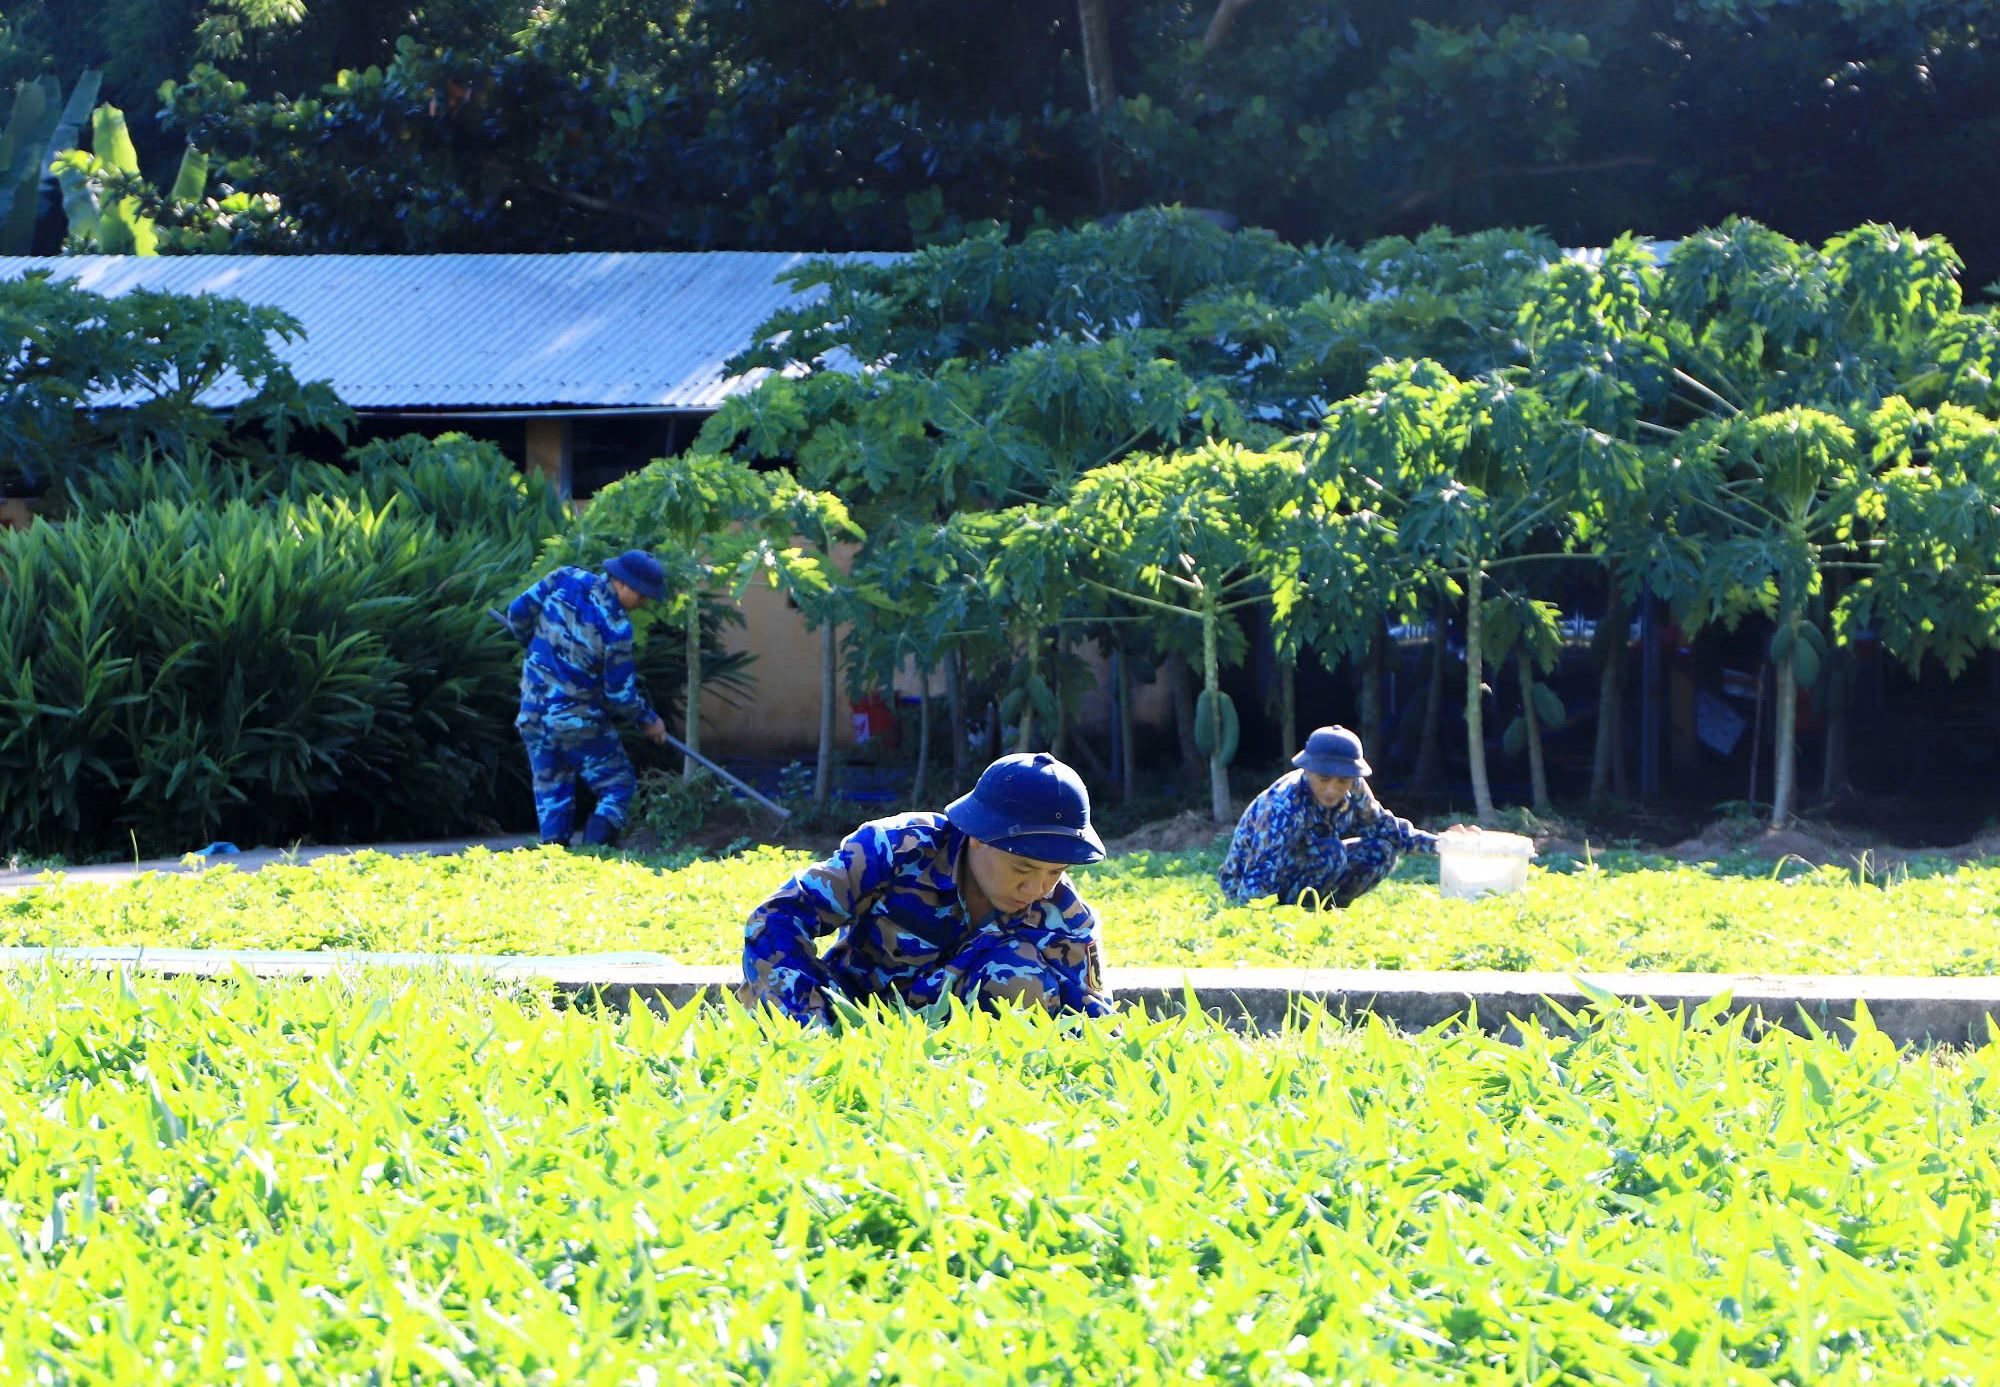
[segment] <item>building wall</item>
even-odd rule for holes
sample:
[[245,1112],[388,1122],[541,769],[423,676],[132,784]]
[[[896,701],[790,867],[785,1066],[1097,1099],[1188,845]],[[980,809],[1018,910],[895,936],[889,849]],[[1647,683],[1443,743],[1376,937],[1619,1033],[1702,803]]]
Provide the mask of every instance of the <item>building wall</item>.
[[[820,700],[820,637],[783,595],[765,586],[748,590],[740,602],[746,624],[726,629],[725,647],[755,656],[749,672],[756,683],[743,703],[734,706],[717,697],[703,698],[703,750],[721,754],[810,755],[817,749]],[[836,692],[835,725],[837,746],[850,747],[854,740],[851,708],[843,682]]]

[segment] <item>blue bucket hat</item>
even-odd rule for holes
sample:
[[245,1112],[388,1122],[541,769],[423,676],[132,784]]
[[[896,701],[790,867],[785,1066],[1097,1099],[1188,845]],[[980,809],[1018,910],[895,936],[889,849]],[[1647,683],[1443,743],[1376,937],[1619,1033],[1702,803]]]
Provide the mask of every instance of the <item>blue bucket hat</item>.
[[631,549],[605,563],[605,571],[611,577],[623,582],[644,598],[654,601],[662,600],[665,592],[664,569],[659,560],[645,550]]
[[1337,777],[1367,778],[1373,772],[1364,757],[1361,739],[1353,732],[1341,725],[1317,728],[1310,735],[1303,750],[1292,758],[1291,764],[1314,774]]
[[971,792],[947,805],[946,816],[953,825],[970,836],[1002,850],[1039,861],[1071,865],[1094,863],[1105,857],[1104,845],[1089,821],[1089,800],[1086,786],[1074,770],[1047,753],[1019,753],[998,758],[981,775]]

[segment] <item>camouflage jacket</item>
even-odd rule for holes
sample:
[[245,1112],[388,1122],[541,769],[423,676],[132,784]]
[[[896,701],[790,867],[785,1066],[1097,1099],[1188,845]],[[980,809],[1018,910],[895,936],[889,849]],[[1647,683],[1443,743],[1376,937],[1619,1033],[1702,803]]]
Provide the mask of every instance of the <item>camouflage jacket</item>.
[[1333,809],[1322,808],[1313,796],[1303,770],[1293,770],[1265,789],[1243,812],[1218,875],[1225,897],[1235,904],[1282,893],[1285,886],[1334,860],[1347,840],[1360,840],[1375,849],[1397,852],[1435,852],[1437,837],[1388,812],[1375,798],[1365,780],[1358,781],[1345,799]]
[[527,648],[520,690],[520,722],[538,721],[555,733],[601,729],[606,711],[615,710],[636,726],[645,726],[657,718],[640,685],[633,657],[633,628],[607,577],[575,566],[556,569],[512,601],[505,614],[508,626]]
[[[1103,983],[1096,916],[1064,876],[1050,896],[1016,914],[971,921],[957,880],[967,836],[939,813],[913,812],[864,823],[827,859],[796,874],[751,914],[745,934],[743,999],[767,1002],[801,1022],[826,1018],[829,993],[855,1000],[893,995],[912,1006],[929,1005],[949,991],[973,1001],[982,983],[1004,983],[1011,970],[1055,977],[1051,1006],[1100,1016],[1113,1010]],[[822,958],[814,941],[828,935],[838,936]]]

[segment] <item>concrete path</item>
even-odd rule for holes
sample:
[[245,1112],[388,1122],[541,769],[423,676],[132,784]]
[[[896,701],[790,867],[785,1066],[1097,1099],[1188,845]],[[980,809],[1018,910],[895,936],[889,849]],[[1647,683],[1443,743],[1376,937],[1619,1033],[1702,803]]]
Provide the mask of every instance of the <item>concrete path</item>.
[[[1275,1030],[1307,1000],[1342,1015],[1372,1014],[1403,1031],[1416,1032],[1469,1016],[1484,1030],[1505,1035],[1531,1016],[1553,1031],[1566,1028],[1556,1008],[1579,1013],[1591,1001],[1575,976],[1557,973],[1382,971],[1365,970],[1108,968],[1105,980],[1123,1002],[1157,1015],[1179,1015],[1192,1003],[1245,1030]],[[453,968],[505,980],[542,980],[571,996],[598,993],[612,1006],[673,1005],[719,998],[741,978],[734,966],[689,966],[646,952],[554,957],[307,951],[211,951],[141,948],[15,948],[0,949],[0,967],[35,967],[53,963],[172,976],[316,977],[372,969]],[[1692,1010],[1727,993],[1730,1012],[1754,1011],[1764,1024],[1804,1032],[1809,1025],[1844,1040],[1860,1008],[1895,1043],[1911,1045],[1987,1044],[2000,1022],[2000,979],[1887,976],[1818,976],[1628,973],[1585,975],[1587,985],[1619,997]]]
[[27,887],[47,884],[57,876],[68,882],[120,883],[151,874],[176,875],[223,869],[254,872],[272,864],[291,864],[368,851],[394,856],[457,854],[475,846],[497,851],[532,845],[538,840],[528,834],[399,843],[298,847],[294,849],[262,848],[204,858],[170,858],[47,869],[0,870],[0,892],[17,891]]

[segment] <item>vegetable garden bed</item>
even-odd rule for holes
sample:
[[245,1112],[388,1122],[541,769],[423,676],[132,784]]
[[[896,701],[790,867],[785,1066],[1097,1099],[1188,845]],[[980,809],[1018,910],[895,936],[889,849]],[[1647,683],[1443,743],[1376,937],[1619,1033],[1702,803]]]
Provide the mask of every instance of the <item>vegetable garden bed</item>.
[[[1622,853],[1533,873],[1526,893],[1474,902],[1441,899],[1430,881],[1434,859],[1406,859],[1394,879],[1344,912],[1225,905],[1213,880],[1213,853],[1129,853],[1076,873],[1080,888],[1103,916],[1106,961],[1117,966],[1366,968],[1973,975],[2000,973],[2000,863],[1917,863],[1889,878],[1738,861],[1695,867]],[[745,917],[807,854],[761,847],[737,856],[656,867],[629,860],[545,851],[402,859],[369,853],[259,871],[147,878],[124,886],[59,883],[0,898],[0,945],[146,945],[183,948],[311,948],[550,955],[648,950],[687,964],[734,964]]]
[[8,1380],[628,1382],[1335,1380],[1978,1381],[1993,1353],[2000,1127],[1990,1104],[2000,1052],[1906,1056],[1866,1028],[1850,1045],[1610,1010],[1584,1039],[1394,1033],[1322,1022],[1252,1040],[1196,1019],[1062,1027],[1031,1015],[964,1016],[942,1031],[892,1018],[827,1037],[712,1008],[592,1019],[515,991],[445,979],[293,984],[111,980],[62,973],[0,981],[0,1278],[0,1356]]

